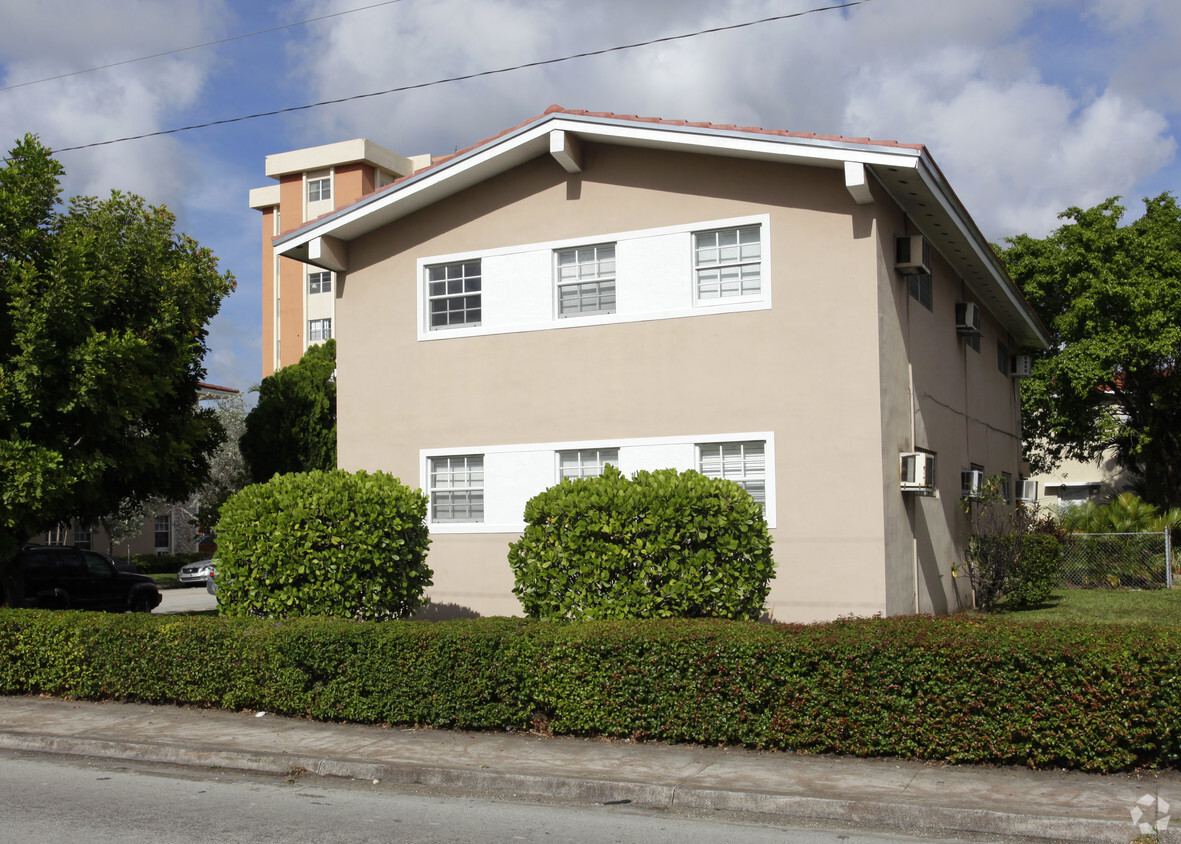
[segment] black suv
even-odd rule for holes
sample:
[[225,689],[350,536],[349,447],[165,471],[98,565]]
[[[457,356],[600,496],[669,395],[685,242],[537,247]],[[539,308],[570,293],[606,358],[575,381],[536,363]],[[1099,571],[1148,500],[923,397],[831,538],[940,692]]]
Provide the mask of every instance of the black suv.
[[24,597],[23,607],[149,612],[161,603],[161,595],[154,581],[148,576],[118,571],[107,556],[99,553],[71,547],[27,545],[21,550],[16,561],[17,570],[23,583]]

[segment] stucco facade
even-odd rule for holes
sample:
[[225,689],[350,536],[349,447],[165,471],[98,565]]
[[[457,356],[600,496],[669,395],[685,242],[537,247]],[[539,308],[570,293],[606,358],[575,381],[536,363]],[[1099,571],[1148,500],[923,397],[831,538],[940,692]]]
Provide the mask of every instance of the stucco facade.
[[[710,454],[742,454],[744,482],[764,503],[778,568],[766,609],[775,619],[807,621],[855,615],[956,611],[971,601],[949,574],[961,552],[966,523],[960,509],[960,472],[973,466],[1018,478],[1020,421],[1015,382],[1001,367],[1002,351],[1039,343],[1039,326],[994,265],[981,264],[981,282],[961,250],[978,234],[961,209],[936,221],[962,224],[950,262],[933,249],[928,307],[910,294],[910,279],[895,270],[895,238],[918,233],[914,212],[895,199],[897,185],[871,168],[898,161],[915,170],[927,154],[922,148],[806,139],[752,132],[645,123],[637,134],[631,118],[554,111],[276,240],[276,252],[337,271],[339,464],[344,469],[384,470],[432,493],[432,599],[489,614],[519,614],[506,554],[521,529],[524,501],[559,479],[567,455],[606,454],[627,473],[641,468],[707,469]],[[608,288],[589,312],[566,313],[557,265],[596,254],[610,256]],[[753,240],[742,287],[711,286],[703,244],[734,234]],[[479,465],[479,519],[438,507],[447,497],[439,466]],[[918,495],[899,489],[899,453],[935,452],[938,476],[933,495]],[[476,273],[478,288],[462,305],[444,304],[429,279],[446,266]],[[956,328],[956,304],[968,300],[984,306],[977,351]],[[463,307],[455,324],[437,324],[438,308]],[[987,307],[988,296],[1002,296],[995,316]]]

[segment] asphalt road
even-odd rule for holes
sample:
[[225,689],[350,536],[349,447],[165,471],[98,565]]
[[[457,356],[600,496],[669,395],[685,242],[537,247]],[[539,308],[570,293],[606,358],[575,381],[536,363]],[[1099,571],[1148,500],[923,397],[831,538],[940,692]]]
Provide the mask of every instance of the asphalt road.
[[162,602],[153,612],[157,614],[163,614],[211,610],[215,610],[217,606],[216,597],[208,593],[204,586],[199,587],[184,587],[161,590]]
[[317,777],[296,772],[284,778],[159,766],[115,764],[94,760],[40,757],[26,754],[0,753],[0,791],[4,801],[0,841],[72,844],[148,840],[162,844],[313,842],[510,842],[650,842],[654,844],[684,844],[689,841],[809,844],[903,844],[907,842],[968,841],[964,838],[926,838],[821,828],[792,827],[719,813],[700,815],[632,805],[575,805],[490,799],[479,795]]

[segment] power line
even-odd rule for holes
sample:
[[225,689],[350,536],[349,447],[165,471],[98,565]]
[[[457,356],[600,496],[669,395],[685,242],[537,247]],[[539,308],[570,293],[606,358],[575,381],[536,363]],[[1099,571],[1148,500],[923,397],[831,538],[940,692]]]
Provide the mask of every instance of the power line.
[[873,0],[850,0],[850,2],[827,6],[740,23],[716,27],[624,45],[583,52],[558,58],[547,59],[421,83],[290,107],[130,136],[57,149],[54,154],[135,140],[168,135],[199,129],[290,113],[390,94],[415,90],[462,81],[607,54],[765,24],[822,12],[838,10],[868,3]]
[[190,46],[175,49],[80,70],[65,73],[40,79],[0,87],[0,92],[94,72],[106,69],[217,45],[299,26],[396,3],[403,0],[386,0],[354,9],[328,14],[305,20],[277,26]]

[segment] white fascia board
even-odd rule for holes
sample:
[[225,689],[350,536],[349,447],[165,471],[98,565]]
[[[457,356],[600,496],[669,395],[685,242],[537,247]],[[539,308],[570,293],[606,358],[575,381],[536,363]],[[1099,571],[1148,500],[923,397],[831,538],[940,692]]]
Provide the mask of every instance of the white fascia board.
[[903,147],[886,147],[849,142],[764,134],[708,127],[699,127],[671,124],[637,124],[633,121],[564,115],[555,115],[556,120],[547,128],[565,130],[582,138],[608,143],[637,145],[652,148],[758,157],[842,168],[847,160],[864,164],[915,168],[920,154],[919,150]]
[[346,240],[472,185],[550,150],[550,132],[562,131],[584,140],[687,152],[700,152],[842,168],[846,161],[911,169],[917,167],[920,151],[908,148],[886,148],[845,142],[758,135],[730,130],[662,124],[638,126],[631,121],[554,114],[434,167],[350,207],[331,214],[318,223],[275,241],[278,253],[299,259],[312,239],[329,233]]
[[1027,302],[1021,296],[993,251],[965,210],[955,201],[950,189],[934,167],[923,160],[917,171],[929,193],[937,202],[946,219],[950,220],[971,247],[975,258],[986,271],[987,277],[1002,293],[1015,310],[1024,316],[1029,332],[1040,339],[1044,348],[1049,346],[1049,339]]

